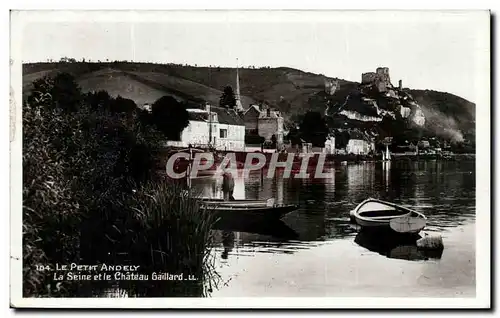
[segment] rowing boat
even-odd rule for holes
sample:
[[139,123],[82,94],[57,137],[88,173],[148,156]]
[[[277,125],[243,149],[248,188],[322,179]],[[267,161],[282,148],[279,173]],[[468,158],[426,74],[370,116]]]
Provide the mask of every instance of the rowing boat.
[[425,227],[427,218],[423,214],[405,207],[392,203],[372,198],[370,198],[360,203],[350,214],[351,218],[359,225],[366,228],[377,229],[386,229],[401,233],[418,233]]
[[200,201],[205,205],[227,206],[240,207],[270,207],[274,206],[274,199],[260,200],[239,199],[235,200],[225,201],[224,199],[216,198],[200,198]]
[[213,213],[216,218],[223,221],[228,221],[235,220],[249,223],[253,223],[275,221],[280,219],[287,214],[297,209],[298,205],[286,204],[287,205],[276,204],[272,206],[233,206],[221,204],[222,205],[209,204],[211,205],[205,205],[205,208]]

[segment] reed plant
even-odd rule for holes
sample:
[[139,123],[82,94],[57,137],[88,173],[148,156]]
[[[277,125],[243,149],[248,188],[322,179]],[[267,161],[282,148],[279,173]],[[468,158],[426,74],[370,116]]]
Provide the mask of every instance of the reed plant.
[[168,273],[176,275],[183,274],[184,278],[192,277],[193,281],[180,281],[135,284],[137,294],[152,296],[197,296],[208,295],[218,277],[214,268],[214,260],[210,251],[213,241],[211,228],[214,220],[212,211],[201,207],[196,198],[197,194],[180,184],[167,181],[146,182],[125,202],[122,210],[126,211],[124,226],[128,230],[134,227],[135,231],[128,231],[121,240],[120,253],[123,262],[141,266],[141,272],[148,273]]

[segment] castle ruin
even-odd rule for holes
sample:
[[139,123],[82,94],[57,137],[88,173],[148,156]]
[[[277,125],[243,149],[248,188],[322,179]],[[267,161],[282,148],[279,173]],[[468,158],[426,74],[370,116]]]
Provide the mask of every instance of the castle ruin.
[[390,80],[389,69],[388,67],[378,67],[375,72],[362,73],[362,79],[361,84],[374,84],[377,88],[379,92],[387,92],[388,89],[393,88]]

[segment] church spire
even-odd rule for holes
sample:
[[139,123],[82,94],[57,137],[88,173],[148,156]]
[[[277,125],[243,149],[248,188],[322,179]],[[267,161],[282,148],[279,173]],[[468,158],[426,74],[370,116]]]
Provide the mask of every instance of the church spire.
[[239,76],[238,59],[236,59],[237,64],[236,67],[236,90],[235,94],[236,104],[235,109],[238,111],[242,111],[243,109],[243,107],[240,98],[240,93]]

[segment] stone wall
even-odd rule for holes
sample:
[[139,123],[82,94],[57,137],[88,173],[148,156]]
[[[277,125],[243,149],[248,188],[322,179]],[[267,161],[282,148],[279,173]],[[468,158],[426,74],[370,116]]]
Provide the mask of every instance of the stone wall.
[[[244,139],[245,141],[245,127],[243,126],[223,124],[218,124],[218,129],[216,133],[215,146],[219,150],[240,151],[244,150],[245,146]],[[220,131],[225,130],[225,134]]]
[[272,136],[276,134],[277,142],[280,145],[283,141],[283,117],[277,117],[274,118],[270,117],[261,117],[258,121],[258,131],[259,135],[263,137],[267,140],[271,140]]
[[389,68],[385,67],[380,67],[376,69],[376,72],[372,72],[362,73],[362,84],[375,84],[379,92],[386,92],[391,86],[389,71]]
[[380,67],[376,69],[376,71],[378,79],[385,82],[390,83],[389,67]]
[[374,72],[368,72],[366,73],[362,73],[362,84],[367,84],[375,82],[376,78],[377,78],[377,74]]
[[258,120],[260,113],[261,112],[257,111],[254,107],[252,107],[244,114],[243,118],[245,125],[245,129],[248,131],[256,131],[258,128]]

